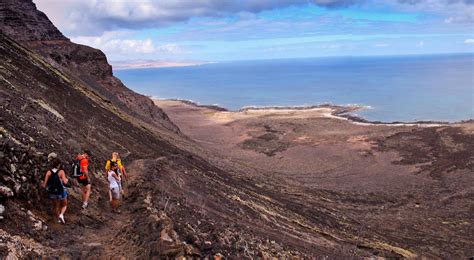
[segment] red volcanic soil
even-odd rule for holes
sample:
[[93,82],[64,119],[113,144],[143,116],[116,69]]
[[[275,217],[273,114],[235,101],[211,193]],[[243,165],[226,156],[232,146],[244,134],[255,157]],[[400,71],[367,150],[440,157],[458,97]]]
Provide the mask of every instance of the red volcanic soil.
[[[342,241],[353,243],[354,247],[369,249],[375,252],[388,250],[407,257],[402,249],[419,256],[436,257],[466,257],[474,254],[473,230],[474,202],[474,143],[472,123],[436,126],[361,124],[332,117],[328,108],[308,110],[267,110],[234,112],[220,111],[207,107],[198,107],[183,101],[155,101],[169,116],[182,132],[204,148],[212,151],[211,160],[225,169],[239,169],[259,187],[268,188],[271,193],[264,195],[274,200],[291,202],[293,206],[282,202],[286,207],[319,228],[323,228],[330,238],[339,237]],[[322,218],[316,211],[330,212]],[[363,239],[371,239],[375,241],[365,243]]]

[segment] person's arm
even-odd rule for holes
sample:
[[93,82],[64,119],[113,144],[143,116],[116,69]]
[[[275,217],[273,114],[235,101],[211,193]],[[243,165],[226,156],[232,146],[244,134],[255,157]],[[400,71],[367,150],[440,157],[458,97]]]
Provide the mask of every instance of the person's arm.
[[119,166],[122,173],[125,179],[127,179],[127,176],[126,171],[122,163],[121,162],[120,160],[119,162]]
[[127,179],[128,178],[124,167],[122,167],[122,172],[125,179]]
[[62,180],[63,185],[67,185],[68,181],[69,181],[66,176],[64,171],[62,169],[58,174],[60,179]]
[[126,174],[125,169],[122,164],[120,159],[119,159],[115,162],[117,162],[119,169],[121,173],[125,178],[125,179],[127,178]]
[[110,169],[110,160],[107,160],[105,167],[105,171],[108,172]]
[[120,181],[120,177],[114,172],[112,175],[117,181]]
[[83,172],[84,174],[88,174],[88,165],[86,164],[84,165],[83,166]]
[[51,173],[52,172],[48,171],[45,176],[44,182],[42,183],[42,187],[45,188],[46,188],[46,185],[48,181],[51,174]]

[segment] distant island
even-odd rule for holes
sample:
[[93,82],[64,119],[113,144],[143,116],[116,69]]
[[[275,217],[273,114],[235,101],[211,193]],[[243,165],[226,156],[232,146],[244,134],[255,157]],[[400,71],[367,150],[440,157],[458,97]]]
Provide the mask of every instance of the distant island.
[[111,64],[115,70],[132,69],[158,68],[171,67],[177,67],[194,66],[213,63],[214,62],[196,61],[175,61],[155,60],[135,60],[131,61],[112,61]]

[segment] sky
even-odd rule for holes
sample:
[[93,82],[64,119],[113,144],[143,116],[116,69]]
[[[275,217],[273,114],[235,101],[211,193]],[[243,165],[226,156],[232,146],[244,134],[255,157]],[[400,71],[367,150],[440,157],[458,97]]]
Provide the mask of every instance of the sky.
[[397,55],[457,53],[474,53],[474,0],[234,0],[34,0],[39,10],[45,12],[55,25],[72,41],[98,48],[105,52],[111,62],[159,61],[182,62],[186,61],[211,62],[241,60],[336,56]]

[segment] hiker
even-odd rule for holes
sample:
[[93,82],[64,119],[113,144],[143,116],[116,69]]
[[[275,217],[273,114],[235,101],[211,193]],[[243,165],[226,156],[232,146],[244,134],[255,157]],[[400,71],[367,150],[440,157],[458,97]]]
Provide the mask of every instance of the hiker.
[[[120,178],[121,179],[122,179],[122,175],[125,180],[127,179],[127,175],[125,169],[122,164],[118,152],[113,152],[112,155],[112,159],[108,160],[105,167],[106,173],[110,170],[111,166],[111,162],[116,162],[118,167],[117,168],[117,172],[116,172]],[[124,192],[121,181],[117,184],[119,184],[119,188],[122,196],[126,195],[124,193]]]
[[68,185],[68,180],[65,174],[64,170],[61,169],[61,161],[57,158],[53,158],[51,161],[51,169],[47,171],[44,181],[42,186],[47,189],[48,195],[52,201],[54,217],[59,221],[57,222],[65,224],[64,214],[67,208],[67,196],[68,196],[65,185]]
[[88,202],[91,192],[91,186],[88,169],[88,161],[91,155],[90,151],[86,150],[84,150],[82,154],[78,154],[76,158],[75,157],[76,162],[74,163],[79,164],[79,174],[74,174],[74,175],[77,179],[78,183],[81,185],[82,195],[82,203],[83,201],[82,208],[84,209],[88,207]]
[[115,162],[111,161],[109,165],[109,169],[107,173],[107,176],[109,184],[109,198],[111,206],[114,211],[117,210],[118,207],[120,203],[120,199],[121,195],[119,183],[120,183],[121,179],[118,173],[117,174],[118,170],[119,167],[117,162]]

